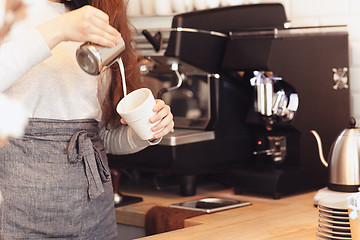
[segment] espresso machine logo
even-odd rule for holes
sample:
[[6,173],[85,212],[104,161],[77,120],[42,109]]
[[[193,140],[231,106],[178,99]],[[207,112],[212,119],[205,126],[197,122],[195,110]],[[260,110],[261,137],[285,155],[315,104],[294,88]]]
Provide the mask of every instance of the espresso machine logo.
[[333,73],[333,79],[334,83],[333,88],[334,90],[343,89],[347,89],[348,87],[348,68],[346,67],[342,68],[334,68],[332,69]]

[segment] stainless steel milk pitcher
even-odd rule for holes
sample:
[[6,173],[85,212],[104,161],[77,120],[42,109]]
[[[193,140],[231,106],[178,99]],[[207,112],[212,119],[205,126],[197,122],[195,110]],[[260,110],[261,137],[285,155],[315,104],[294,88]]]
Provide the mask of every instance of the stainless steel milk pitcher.
[[84,43],[77,49],[76,54],[76,58],[79,65],[84,71],[92,75],[98,75],[117,61],[117,60],[121,55],[125,49],[125,44],[122,38],[120,38],[121,42],[114,47],[110,48],[104,47],[88,42]]

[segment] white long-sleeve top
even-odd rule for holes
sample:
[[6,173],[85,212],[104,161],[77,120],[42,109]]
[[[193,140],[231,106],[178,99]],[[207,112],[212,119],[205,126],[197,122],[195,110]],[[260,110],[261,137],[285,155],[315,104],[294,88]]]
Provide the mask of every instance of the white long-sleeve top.
[[[106,92],[106,88],[109,78],[105,76],[92,76],[87,74],[78,66],[75,55],[76,49],[80,46],[81,42],[63,42],[50,50],[42,36],[35,27],[46,21],[59,16],[68,11],[63,4],[46,1],[41,7],[37,6],[37,11],[30,11],[26,18],[15,25],[10,33],[0,46],[0,92],[11,98],[19,100],[27,110],[28,118],[41,118],[67,120],[76,119],[94,119],[101,121],[102,114],[98,97],[98,89],[101,88],[100,96]],[[104,141],[108,153],[123,154],[136,152],[152,144],[137,137],[133,131],[126,125],[114,130],[101,130],[100,134]]]

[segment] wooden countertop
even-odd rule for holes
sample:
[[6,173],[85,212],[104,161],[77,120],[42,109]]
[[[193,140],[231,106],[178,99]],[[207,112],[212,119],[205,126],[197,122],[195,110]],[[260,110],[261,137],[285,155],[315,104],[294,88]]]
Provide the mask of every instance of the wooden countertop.
[[167,206],[172,203],[175,203],[207,197],[217,197],[250,201],[253,205],[244,207],[203,215],[186,220],[184,229],[169,232],[147,237],[140,239],[153,240],[176,240],[195,239],[220,240],[248,239],[255,240],[262,239],[291,240],[316,239],[317,224],[318,214],[317,209],[313,204],[313,198],[316,192],[303,193],[286,197],[276,200],[266,197],[262,197],[246,195],[235,195],[231,189],[204,189],[195,196],[189,197],[180,197],[177,192],[165,192],[146,189],[144,190],[134,189],[131,191],[123,191],[124,194],[140,196],[138,191],[142,191],[143,202],[138,203],[122,207],[116,208],[116,215],[118,223],[136,226],[144,227],[145,217],[146,212],[153,206]]

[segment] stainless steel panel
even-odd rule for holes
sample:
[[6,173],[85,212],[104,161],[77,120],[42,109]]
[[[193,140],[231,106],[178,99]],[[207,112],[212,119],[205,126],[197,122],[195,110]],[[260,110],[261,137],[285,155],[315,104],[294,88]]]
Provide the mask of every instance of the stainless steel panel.
[[174,132],[169,134],[165,136],[159,144],[161,145],[170,146],[175,146],[185,144],[193,143],[203,141],[215,140],[215,135],[214,131],[205,131],[197,130],[179,129],[175,129]]

